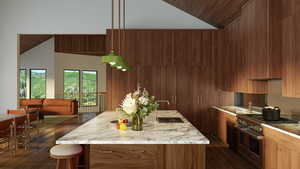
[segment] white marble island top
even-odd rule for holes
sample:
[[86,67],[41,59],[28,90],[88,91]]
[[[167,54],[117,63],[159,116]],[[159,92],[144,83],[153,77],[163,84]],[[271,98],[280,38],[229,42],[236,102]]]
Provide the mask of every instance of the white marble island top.
[[119,113],[108,111],[103,113],[99,115],[93,119],[80,126],[76,129],[67,134],[56,141],[57,144],[209,144],[209,140],[203,135],[189,122],[184,118],[181,114],[174,110],[162,110],[157,112],[157,117],[180,117],[185,123],[161,123],[155,122],[155,112],[145,119],[144,131],[132,131],[130,127],[126,131],[117,130],[114,124],[110,123],[110,121],[118,119],[120,115]]

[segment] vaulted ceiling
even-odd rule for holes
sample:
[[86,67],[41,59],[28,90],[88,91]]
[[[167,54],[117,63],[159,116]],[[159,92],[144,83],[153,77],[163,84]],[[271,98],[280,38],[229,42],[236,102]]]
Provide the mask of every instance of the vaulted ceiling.
[[228,24],[236,18],[240,14],[241,8],[248,0],[162,0],[190,14],[216,27],[221,28],[225,27]]
[[22,54],[27,51],[42,43],[47,40],[51,38],[52,37],[54,36],[52,35],[20,35],[20,54]]

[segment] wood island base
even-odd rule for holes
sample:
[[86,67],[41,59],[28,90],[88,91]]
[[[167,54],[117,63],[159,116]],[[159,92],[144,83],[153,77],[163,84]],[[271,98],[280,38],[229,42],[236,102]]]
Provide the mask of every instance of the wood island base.
[[85,168],[90,169],[157,169],[205,169],[206,164],[206,145],[198,144],[176,144],[158,145],[148,144],[144,145],[138,144],[131,144],[129,145],[125,144],[119,145],[111,144],[106,144],[104,145],[85,145],[85,152],[86,160]]

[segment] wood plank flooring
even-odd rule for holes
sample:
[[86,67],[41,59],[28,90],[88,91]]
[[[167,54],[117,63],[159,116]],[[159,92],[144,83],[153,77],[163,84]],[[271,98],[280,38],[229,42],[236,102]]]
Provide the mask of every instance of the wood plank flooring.
[[[30,150],[26,152],[21,149],[15,158],[11,158],[10,153],[4,153],[0,154],[0,169],[55,169],[56,161],[49,157],[49,151],[51,147],[55,144],[55,140],[60,137],[69,132],[78,126],[91,119],[96,116],[96,113],[86,113],[88,114],[80,115],[78,119],[77,117],[63,121],[63,122],[54,125],[50,125],[47,120],[43,123],[44,127],[42,127],[41,135],[34,139]],[[221,145],[220,145],[218,141],[213,141],[211,145],[207,147],[207,169],[254,169],[254,167],[252,166],[238,155],[227,148]]]

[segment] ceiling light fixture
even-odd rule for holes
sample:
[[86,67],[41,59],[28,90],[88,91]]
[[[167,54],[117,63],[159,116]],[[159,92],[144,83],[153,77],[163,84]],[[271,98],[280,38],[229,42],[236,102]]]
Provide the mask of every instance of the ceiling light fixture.
[[[125,32],[126,26],[126,19],[125,21],[126,15],[126,5],[125,0],[123,0],[123,26],[122,37],[121,34],[121,0],[119,0],[119,50],[122,55],[126,54],[125,53],[124,51],[126,38],[126,30]],[[132,67],[128,65],[128,63],[127,62],[123,60],[123,61],[118,63],[115,65],[114,66],[119,70],[126,71],[132,69]],[[122,46],[121,44],[122,41]]]
[[[123,62],[123,57],[121,56],[116,55],[114,52],[114,11],[115,13],[114,8],[114,0],[112,0],[112,21],[111,28],[112,26],[111,30],[112,28],[111,37],[111,49],[108,55],[104,56],[101,57],[102,64],[103,63],[107,63],[105,64],[109,63],[112,66],[114,66],[118,64]],[[120,21],[120,18],[119,19]]]

